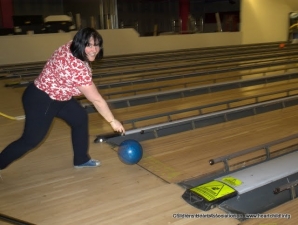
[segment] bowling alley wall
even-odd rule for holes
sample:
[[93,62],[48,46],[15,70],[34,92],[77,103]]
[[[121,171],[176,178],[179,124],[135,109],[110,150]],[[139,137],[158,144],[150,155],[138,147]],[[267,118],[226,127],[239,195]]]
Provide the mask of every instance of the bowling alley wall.
[[[149,36],[141,36],[134,28],[112,29],[98,29],[104,40],[104,55],[107,56],[127,54],[163,51],[171,50],[195,48],[259,43],[268,42],[272,42],[287,41],[288,35],[288,18],[289,12],[298,10],[298,0],[241,0],[240,9],[240,18],[239,31],[235,32],[216,32],[202,33]],[[68,41],[73,37],[75,31],[61,33],[37,34],[12,35],[0,36],[0,47],[1,51],[0,58],[0,65],[43,61],[47,60],[56,48]],[[85,1],[86,5],[90,1]]]

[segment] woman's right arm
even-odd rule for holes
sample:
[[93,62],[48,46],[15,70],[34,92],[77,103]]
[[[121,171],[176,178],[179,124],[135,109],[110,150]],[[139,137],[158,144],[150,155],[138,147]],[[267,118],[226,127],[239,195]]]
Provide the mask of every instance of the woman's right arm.
[[109,122],[113,129],[113,130],[123,134],[125,133],[125,130],[123,126],[119,121],[115,119],[106,101],[105,100],[98,91],[94,83],[92,81],[92,85],[87,86],[83,86],[77,87],[84,96],[94,105],[96,109],[104,118],[107,122]]

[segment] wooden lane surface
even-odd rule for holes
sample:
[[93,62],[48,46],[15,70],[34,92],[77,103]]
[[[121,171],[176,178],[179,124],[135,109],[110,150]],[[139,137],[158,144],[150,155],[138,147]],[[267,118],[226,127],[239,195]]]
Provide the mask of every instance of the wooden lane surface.
[[[200,53],[199,57],[194,57],[193,53],[190,59],[186,54],[183,59],[179,58],[175,60],[172,59],[176,57],[169,56],[162,61],[150,61],[144,65],[141,60],[139,64],[136,60],[135,66],[130,64],[131,65],[124,65],[118,64],[112,66],[113,68],[108,67],[104,67],[100,68],[101,61],[100,63],[94,62],[93,67],[96,71],[98,68],[101,72],[118,71],[124,71],[127,69],[131,70],[135,68],[147,70],[146,69],[156,68],[173,65],[173,64],[178,65],[187,65],[187,64],[191,65],[197,63],[206,64],[206,65],[210,64],[210,63],[214,65],[214,62],[218,61],[217,65],[221,63],[219,61],[225,60],[227,61],[240,60],[237,62],[248,62],[255,63],[270,58],[271,60],[275,60],[271,57],[274,55],[279,58],[289,58],[293,59],[293,57],[279,55],[279,53],[285,54],[281,51],[272,53],[261,51],[253,54],[249,53],[245,54],[245,50],[244,52],[240,53],[236,56],[236,55],[208,55],[203,55]],[[292,55],[298,51],[296,50],[292,51],[287,54]],[[257,57],[262,55],[262,59],[254,59],[254,57]],[[249,56],[252,58],[248,60]],[[168,61],[165,59],[169,59]]]
[[[224,72],[207,75],[199,75],[191,77],[181,77],[176,79],[156,81],[152,81],[148,87],[148,83],[134,84],[128,82],[126,86],[104,89],[99,88],[101,94],[105,96],[110,99],[130,96],[134,95],[150,93],[155,92],[164,91],[197,86],[204,85],[208,85],[216,83],[234,81],[244,79],[250,79],[267,76],[270,76],[285,73],[283,72],[295,71],[296,65],[291,65],[287,66],[281,66],[273,68],[263,68],[258,70],[252,71],[248,70],[238,71]],[[98,80],[102,79],[95,79],[95,83]],[[170,74],[166,74],[166,76],[170,76]],[[119,94],[113,94],[117,92]]]
[[[235,65],[235,63],[231,62],[224,63],[213,65],[193,65],[186,67],[184,66],[188,63],[182,62],[178,63],[184,67],[178,68],[172,68],[173,66],[177,66],[177,62],[170,62],[166,65],[169,67],[165,70],[163,70],[156,68],[156,70],[150,70],[154,67],[149,67],[145,70],[140,72],[138,71],[134,72],[133,70],[138,70],[142,69],[141,65],[136,64],[128,66],[125,70],[121,68],[111,66],[111,67],[107,69],[103,69],[99,67],[98,69],[93,69],[94,79],[95,81],[98,80],[102,83],[107,83],[123,81],[132,81],[138,79],[151,78],[165,76],[175,74],[175,75],[180,74],[195,72],[200,72],[216,68],[220,65],[222,66]],[[110,76],[106,75],[97,78],[97,75],[102,76],[102,74],[107,72],[114,73],[119,70],[123,73],[130,71],[128,74],[113,75]],[[23,76],[21,80],[26,81],[30,81],[35,77],[29,76]],[[16,82],[20,81],[20,77],[11,78],[7,81],[12,82]],[[162,68],[166,68],[165,64]]]
[[[298,107],[294,107],[288,108],[237,120],[204,128],[194,130],[142,142],[145,151],[145,155],[140,164],[148,170],[165,180],[172,183],[179,182],[193,178],[209,174],[223,169],[223,164],[221,163],[210,166],[208,160],[243,150],[248,148],[253,147],[297,133],[298,120],[296,111]],[[246,161],[262,153],[257,152],[244,157]]]
[[[151,115],[158,112],[158,113],[163,112],[162,109],[165,110],[172,111],[178,108],[181,109],[183,104],[181,104],[181,100],[173,100],[168,102],[163,102],[156,104],[155,108],[152,107],[152,105],[147,105],[144,107],[132,107],[132,109],[138,108],[138,111],[134,110],[128,111],[125,109],[115,110],[115,114],[121,119],[128,119],[128,117],[132,118],[138,116],[143,116],[147,113],[146,115]],[[226,91],[225,94],[223,92],[219,93],[209,94],[205,96],[202,96],[202,98],[198,98],[190,97],[191,101],[186,102],[183,107],[188,107],[192,106],[197,103],[205,104],[216,101],[216,96],[218,100],[224,100],[223,97],[228,97],[232,98],[236,96],[243,95],[248,96],[250,92],[254,94],[262,91],[263,93],[267,90],[275,90],[278,86],[279,88],[283,87],[279,84],[275,86],[269,84],[265,85],[258,86],[255,89],[249,88],[249,91],[245,91],[241,92],[237,91]],[[99,115],[95,114],[90,115],[90,131],[91,135],[96,134],[102,133],[111,132],[111,127],[101,119]],[[297,85],[294,83],[290,83],[287,85],[293,86]],[[1,118],[7,122],[11,123],[11,121]],[[263,88],[269,85],[269,89]],[[10,100],[9,103],[10,104],[15,101]],[[188,177],[184,177],[183,179],[188,179]],[[11,93],[9,96],[13,96]],[[180,101],[180,105],[177,103]],[[197,102],[193,101],[196,100]],[[148,110],[151,109],[151,111]],[[13,104],[16,105],[18,104]],[[161,121],[164,122],[166,121]],[[143,125],[145,124],[140,124]]]
[[[171,66],[177,66],[177,62],[169,62],[167,70],[160,71],[159,69],[152,71],[148,70],[150,71],[133,72],[134,68],[138,70],[141,68],[141,65],[133,65],[126,68],[133,71],[127,74],[113,75],[109,76],[105,75],[106,76],[96,78],[96,74],[102,75],[100,74],[104,72],[102,69],[97,69],[93,71],[94,77],[94,81],[99,84],[111,83],[125,81],[134,81],[147,78],[157,78],[163,76],[167,76],[189,73],[201,72],[210,73],[207,71],[211,71],[217,68],[229,67],[233,68],[236,65],[243,65],[243,63],[239,63],[235,64],[234,62],[221,63],[217,64],[209,65],[203,65],[193,66],[178,68],[171,68]],[[30,76],[23,76],[20,81],[20,78],[10,78],[6,83],[17,83],[21,81],[29,81],[34,79],[38,75],[34,75],[34,77]],[[116,70],[120,70],[122,73],[126,71],[122,69],[117,67],[108,68],[110,72],[116,72]],[[285,69],[297,66],[294,63],[293,65],[277,66],[278,68],[283,68]],[[261,61],[257,61],[252,64],[252,66],[256,66]],[[184,66],[185,66],[185,62],[179,62]],[[275,66],[273,66],[269,68],[272,70]],[[153,67],[147,68],[149,69]]]
[[[90,156],[101,160],[103,166],[93,169],[73,169],[72,164],[72,150],[70,138],[70,129],[62,120],[56,119],[53,124],[50,132],[44,141],[43,144],[12,164],[7,169],[0,171],[4,180],[0,180],[0,212],[7,215],[40,225],[51,225],[55,224],[72,225],[96,225],[101,224],[105,225],[116,224],[122,225],[157,224],[189,225],[202,224],[210,225],[210,219],[192,219],[174,218],[172,214],[183,213],[191,215],[200,214],[225,214],[217,208],[207,212],[203,212],[187,204],[180,196],[185,192],[182,188],[174,184],[168,184],[137,165],[128,166],[120,162],[115,151],[107,143],[93,144],[93,137],[90,137]],[[8,144],[18,138],[21,134],[24,122],[8,120],[0,117],[0,150]],[[20,97],[9,89],[0,88],[2,95],[10,96],[9,101],[1,100],[7,111],[12,108],[11,112],[15,112],[18,116],[23,110],[16,111]],[[232,219],[212,219],[212,224],[219,225],[237,225],[239,221]],[[1,220],[0,224],[6,224]]]
[[[281,65],[273,66],[265,68],[258,68],[241,71],[237,71],[214,74],[206,76],[200,76],[170,80],[165,81],[151,82],[150,85],[151,89],[148,89],[148,83],[142,84],[133,84],[135,85],[128,84],[128,86],[100,90],[103,95],[107,98],[115,98],[129,96],[139,94],[143,94],[160,91],[171,90],[179,88],[189,87],[201,85],[205,85],[214,83],[231,81],[239,79],[244,79],[255,78],[261,76],[278,74],[284,71],[288,71],[292,70],[298,66],[294,63],[289,65]],[[94,81],[100,80],[100,83],[121,81],[123,80],[127,81],[130,79],[126,76],[115,76],[110,77],[97,79],[95,77]],[[165,75],[170,77],[172,72],[176,75],[180,73],[185,73],[177,69],[174,73],[170,68],[165,72],[155,72],[149,77],[159,77]],[[194,67],[188,69],[188,71],[195,72],[201,71],[208,72],[198,68]],[[141,78],[148,75],[141,73],[132,80],[139,79],[143,79]],[[13,83],[16,79],[9,79],[6,83]],[[24,76],[23,81],[29,81],[32,79]],[[25,88],[17,88],[17,91],[22,92]],[[116,92],[120,92],[119,94],[114,94],[110,96],[108,95]],[[121,94],[121,92],[126,92],[126,93]]]
[[[180,197],[184,191],[175,185],[168,185],[137,166],[128,166],[121,164],[110,147],[104,143],[100,144],[93,144],[90,137],[90,152],[93,157],[101,159],[103,166],[97,170],[91,170],[76,171],[71,166],[71,149],[69,137],[69,129],[62,121],[56,120],[50,133],[45,142],[38,150],[32,152],[13,164],[7,170],[1,171],[5,182],[0,184],[0,212],[39,224],[82,224],[82,220],[86,224],[140,224],[140,221],[149,224],[198,224],[198,220],[186,219],[176,219],[172,217],[172,213],[205,213],[186,204]],[[163,141],[159,139],[144,142],[145,156],[142,162],[153,172],[172,183],[187,172],[188,176],[192,174],[199,175],[197,166],[203,161],[203,168],[199,171],[206,170],[204,163],[209,160],[212,155],[206,156],[205,152],[211,150],[206,148],[204,152],[200,151],[200,162],[195,159],[197,153],[189,148],[191,138],[188,132],[186,140],[176,134],[175,143],[167,138]],[[251,135],[241,134],[240,130],[250,127],[253,131],[258,127],[259,131],[257,137],[266,135],[266,141],[273,136],[267,133],[263,126],[255,126],[256,121],[260,121],[266,124],[274,121],[264,121],[269,117],[273,120],[282,117],[292,117],[291,125],[280,127],[281,122],[271,126],[273,135],[280,137],[290,135],[292,131],[284,129],[296,125],[292,122],[298,119],[292,115],[297,109],[290,110],[282,110],[274,115],[263,115],[264,119],[255,117],[247,121],[239,120],[229,124],[224,124],[207,128],[198,133],[191,134],[194,139],[209,141],[202,146],[213,148],[221,154],[226,154],[226,149],[231,150],[230,145],[234,145],[235,133],[242,137],[239,142],[245,142],[252,139]],[[6,143],[12,141],[20,134],[23,125],[21,121],[10,121],[6,124],[1,122],[0,148],[5,147]],[[8,103],[15,108],[20,97],[5,90],[5,96],[11,97]],[[212,224],[239,224],[234,220],[212,220]],[[228,141],[214,143],[214,134],[222,133],[220,138]],[[210,219],[200,220],[200,224],[210,224]],[[224,213],[215,209],[207,213]],[[184,142],[182,146],[178,144],[180,139]],[[222,147],[223,143],[227,146],[220,150],[218,146]],[[226,130],[230,131],[230,135],[223,132]],[[195,143],[196,150],[201,148]],[[282,134],[276,130],[285,131]],[[189,160],[188,154],[192,154]],[[180,167],[184,168],[181,173]],[[241,146],[236,147],[237,151]],[[13,95],[18,99],[13,99]],[[20,115],[21,111],[15,115]],[[101,182],[96,182],[97,178]]]
[[[141,165],[156,175],[169,182],[177,182],[199,176],[216,171],[223,168],[222,163],[214,166],[209,166],[209,160],[213,158],[235,152],[287,136],[296,132],[297,121],[296,114],[297,106],[289,108],[230,122],[188,132],[182,133],[144,142],[147,156],[142,160]],[[129,107],[126,111],[115,110],[116,114],[119,118],[136,116],[142,114],[155,112],[160,112],[164,109],[174,110],[175,106],[180,109],[181,105],[175,104],[173,100],[156,104],[156,107],[149,105],[140,108],[139,114],[135,111],[129,111]],[[237,92],[227,91],[226,93],[222,92],[217,94],[219,98],[225,96],[230,92],[233,97],[241,95],[249,96],[249,91],[245,92]],[[252,94],[261,93],[266,85],[261,85],[254,89],[248,88]],[[97,126],[94,120],[90,129],[92,134],[97,131],[99,135],[101,125]],[[264,152],[258,152],[241,158],[247,160],[264,154]],[[205,96],[198,100],[198,102],[210,99],[214,101],[214,95],[210,93],[209,98]],[[278,90],[280,84],[276,85],[268,84],[271,90]],[[188,104],[195,104],[191,100]],[[289,85],[296,85],[294,82]],[[90,119],[94,116],[90,114]],[[246,140],[250,140],[248,145]],[[164,118],[164,122],[168,118]]]
[[[288,136],[297,133],[297,106],[293,107],[264,114],[231,122],[189,132],[182,133],[144,142],[142,144],[145,150],[145,155],[140,165],[168,182],[177,182],[183,179],[188,179],[204,175],[218,170],[224,168],[221,164],[210,166],[208,162],[211,158],[224,155],[261,144]],[[254,219],[244,222],[243,225],[256,224],[296,224],[298,218],[296,211],[297,201],[292,201],[266,213],[286,213],[291,214],[292,219],[288,220],[282,219]],[[255,153],[244,157],[246,160],[261,154]]]
[[[4,183],[0,183],[0,211],[38,224],[98,224],[140,224],[140,221],[145,224],[199,224],[210,224],[210,219],[201,220],[187,219],[172,219],[172,213],[187,213],[192,214],[205,213],[186,204],[180,197],[184,191],[174,185],[166,185],[158,179],[154,179],[148,174],[143,172],[137,166],[129,167],[119,163],[114,153],[104,144],[91,144],[91,154],[102,159],[103,165],[98,171],[77,171],[70,168],[71,164],[65,162],[71,158],[71,153],[64,150],[72,148],[67,142],[69,132],[66,126],[56,121],[51,134],[43,145],[37,150],[31,153],[11,166],[8,170],[3,171]],[[239,224],[236,220],[222,219],[218,220],[212,219],[212,224]],[[7,129],[17,130],[18,125],[15,123]],[[217,208],[206,213],[223,213]],[[7,134],[1,133],[0,137]],[[58,136],[64,136],[58,140]]]
[[[103,143],[99,145],[90,143],[90,154],[95,158],[100,159],[103,165],[99,168],[93,169],[77,170],[72,167],[71,161],[72,157],[68,126],[57,120],[43,145],[13,164],[1,173],[4,181],[0,181],[0,209],[1,213],[25,220],[40,225],[60,224],[69,225],[125,224],[186,224],[190,225],[197,224],[198,220],[192,219],[173,218],[174,213],[186,213],[191,214],[204,213],[185,203],[181,196],[185,190],[173,184],[167,184],[138,166],[129,166],[122,164],[111,147]],[[5,133],[1,131],[1,142],[0,147],[3,148],[4,141],[2,137],[8,132],[15,132],[14,139],[18,134],[19,126],[17,122],[7,127]],[[225,224],[238,224],[236,220],[228,219]],[[220,209],[215,209],[206,213],[223,213]],[[209,219],[200,219],[201,224],[209,224]],[[223,224],[221,220],[211,220],[216,224]]]
[[[205,75],[201,75],[190,77],[181,77],[176,79],[155,81],[151,82],[148,87],[148,82],[144,83],[139,83],[135,84],[129,83],[120,87],[116,87],[104,89],[99,88],[101,94],[107,99],[111,99],[141,94],[146,94],[154,92],[173,90],[173,89],[182,88],[192,87],[202,85],[208,85],[216,83],[234,81],[242,79],[250,79],[281,74],[281,73],[285,72],[296,71],[297,65],[293,64],[294,65],[287,65],[277,66],[266,68],[262,68],[239,71],[235,71],[227,72]],[[97,84],[105,78],[97,78],[93,80]],[[171,76],[171,73],[163,73],[156,73],[161,76],[165,75],[167,76]],[[18,91],[22,92],[26,87],[22,87],[20,88],[14,88]],[[9,84],[14,82],[11,79],[10,81],[5,81]],[[179,72],[175,73],[176,76]]]
[[[189,108],[194,106],[198,106],[241,97],[247,97],[258,94],[263,93],[295,87],[294,80],[290,82],[288,81],[280,82],[274,86],[273,84],[259,85],[255,87],[249,87],[238,90],[231,90],[223,92],[214,93],[203,95],[167,101],[168,102],[160,102],[138,106],[121,109],[116,109],[112,111],[119,120],[123,121],[156,114],[174,111],[180,109]],[[111,128],[97,113],[89,114],[90,122],[90,134],[93,135],[112,132]],[[3,112],[12,116],[19,116],[24,114],[21,105],[21,100],[17,96],[16,100],[9,100],[7,104],[11,106],[7,108],[3,107]],[[157,123],[158,122],[165,122],[169,119],[165,117],[155,121],[155,119],[136,123],[136,126],[140,127]],[[23,93],[18,89],[8,89],[2,88],[2,96],[14,96]],[[191,116],[199,115],[198,111],[195,112],[183,113],[172,115],[172,119],[179,119]],[[219,110],[222,106],[217,107],[212,107],[203,110],[203,113]],[[232,105],[239,106],[242,104],[248,104],[244,101],[243,103],[239,102]],[[7,123],[12,121],[0,117],[1,120]],[[132,126],[128,125],[127,124],[126,129],[132,129]],[[6,98],[2,98],[4,106]],[[12,110],[16,108],[17,112]]]
[[[204,95],[196,96],[164,102],[160,102],[152,104],[149,104],[142,106],[131,107],[127,109],[121,109],[115,110],[116,115],[120,115],[121,120],[126,120],[140,117],[145,116],[153,115],[157,113],[161,113],[174,111],[178,109],[189,108],[195,106],[199,106],[221,101],[229,100],[235,98],[243,97],[247,97],[258,94],[265,93],[276,90],[284,90],[295,87],[295,80],[294,80],[262,85],[258,85],[254,87],[250,87],[232,90]],[[15,104],[13,100],[9,100],[9,105],[14,104],[7,111],[4,107],[2,107],[3,113],[15,116],[19,116],[24,114],[18,115],[11,110],[16,106],[17,109],[21,107],[20,105],[21,100],[18,97],[18,102],[19,104]],[[178,115],[173,115],[171,119],[177,119],[182,118],[186,116],[194,116],[199,114],[196,110],[195,112],[185,113]],[[17,94],[21,94],[24,90],[18,89],[11,89],[10,94],[2,93],[2,96],[13,96]],[[220,106],[202,110],[204,114],[205,113],[220,109],[223,106]],[[139,122],[135,125],[139,126],[150,125],[150,121],[145,122]],[[242,103],[240,102],[231,104],[235,107],[243,104],[247,104],[247,100]],[[156,121],[153,123],[160,122],[166,122],[168,118],[164,118],[160,121]],[[95,114],[95,120],[99,120],[98,116]],[[3,98],[2,100],[6,100],[8,98]],[[5,91],[5,88],[0,90]],[[107,126],[107,123],[102,125]],[[127,127],[128,130],[132,127]],[[264,97],[263,100],[267,100]],[[110,127],[108,124],[108,130]],[[94,116],[91,116],[92,119]]]
[[[259,98],[259,102],[285,97],[289,89],[297,87],[297,80],[294,79],[290,81],[283,81],[279,82],[236,89],[189,97],[171,100],[136,106],[118,109],[113,109],[116,118],[122,121],[131,120],[156,115],[162,113],[168,113],[171,117],[172,120],[182,119],[187,117],[200,115],[199,110],[194,110],[182,113],[174,114],[170,113],[179,110],[202,106],[218,102],[222,102],[246,97],[249,99],[230,103],[230,108],[242,106],[249,104],[256,103],[255,95],[268,94],[266,96]],[[93,135],[112,132],[110,127],[96,112],[88,115],[91,122],[90,133]],[[167,116],[139,121],[135,123],[135,127],[138,128],[159,123],[168,122],[170,119]],[[210,113],[215,111],[227,109],[227,104],[222,104],[220,105],[207,107],[201,110],[202,114]],[[132,129],[132,124],[124,124],[127,130]],[[280,91],[282,92],[278,94],[269,95],[269,93]],[[297,94],[297,90],[289,93],[293,95]]]
[[[261,61],[256,59],[256,61],[248,63],[244,61],[238,62],[223,62],[219,63],[194,65],[193,63],[189,63],[188,67],[186,63],[181,64],[182,68],[170,68],[178,64],[171,62],[166,69],[165,65],[163,69],[157,68],[154,70],[149,70],[153,67],[149,67],[148,70],[137,71],[141,69],[137,66],[133,66],[125,73],[125,70],[120,70],[122,73],[118,75],[105,75],[101,77],[101,73],[104,71],[98,70],[94,70],[93,72],[95,80],[98,73],[100,81],[100,83],[120,82],[123,81],[135,81],[141,79],[159,77],[166,75],[177,74],[181,74],[191,72],[203,72],[208,73],[208,71],[220,70],[224,69],[228,70],[229,69],[233,69],[238,66],[240,71],[241,70],[240,66],[251,65],[252,69],[255,66],[265,64]],[[112,68],[112,72],[116,72],[117,68]],[[130,69],[134,67],[136,71]],[[286,59],[284,56],[282,59]],[[279,66],[281,65],[276,65]]]
[[[146,94],[154,92],[164,91],[171,90],[178,88],[190,87],[202,85],[206,85],[215,83],[232,81],[242,79],[249,79],[279,74],[285,72],[295,71],[296,65],[295,64],[291,65],[274,66],[269,68],[263,68],[253,69],[241,71],[235,71],[227,73],[223,73],[213,74],[205,76],[200,76],[185,78],[163,81],[154,82],[150,82],[150,89],[148,89],[148,83],[132,85],[107,89],[100,89],[100,93],[107,99],[112,99],[121,97],[125,97],[133,95],[142,94]],[[24,91],[25,87],[21,88],[15,88],[14,90],[21,93]],[[114,94],[110,96],[108,95],[115,92],[119,92],[119,94]],[[86,99],[80,101],[84,102],[88,102]],[[148,90],[144,89],[147,88]]]

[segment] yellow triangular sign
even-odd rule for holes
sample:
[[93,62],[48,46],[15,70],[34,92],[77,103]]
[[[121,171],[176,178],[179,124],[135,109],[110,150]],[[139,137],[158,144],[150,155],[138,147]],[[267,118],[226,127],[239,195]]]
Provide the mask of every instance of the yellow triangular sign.
[[190,189],[192,191],[205,198],[206,200],[211,201],[227,196],[236,192],[233,188],[219,181],[214,180],[214,181],[209,182]]
[[213,192],[215,197],[216,196],[220,193],[220,192],[224,186],[224,184],[222,185],[211,185],[209,186],[205,185],[205,189],[206,188]]

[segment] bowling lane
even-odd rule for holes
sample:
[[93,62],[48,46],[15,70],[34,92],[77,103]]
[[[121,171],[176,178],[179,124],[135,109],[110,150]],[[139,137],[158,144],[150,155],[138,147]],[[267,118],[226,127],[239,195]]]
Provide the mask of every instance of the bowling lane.
[[[166,113],[170,116],[172,120],[182,119],[187,117],[200,115],[200,111],[197,109],[175,114],[174,111],[196,107],[210,105],[201,110],[201,113],[204,114],[226,109],[227,107],[226,101],[239,99],[233,103],[230,103],[230,108],[243,106],[249,104],[256,103],[256,99],[255,96],[264,95],[263,97],[259,97],[258,100],[260,102],[284,97],[288,94],[293,95],[297,94],[297,79],[277,82],[241,88],[201,95],[176,99],[130,107],[117,109],[112,109],[116,117],[121,121],[136,120],[139,118],[157,115],[162,113]],[[90,131],[92,135],[112,132],[110,126],[96,113],[89,114],[90,121]],[[168,122],[169,117],[165,116],[161,116],[155,118],[142,120],[135,123],[136,128],[138,128],[159,123]],[[131,123],[124,123],[125,128],[128,130],[133,128]],[[211,105],[217,102],[224,102],[217,106]],[[281,93],[274,94],[279,91]],[[246,98],[242,100],[240,100],[241,98]]]
[[[292,134],[297,133],[298,119],[297,111],[298,107],[294,106],[286,109],[273,111],[271,112],[212,126],[163,137],[142,142],[143,147],[145,151],[144,156],[139,164],[154,174],[170,183],[177,183],[186,180],[210,174],[225,169],[222,163],[209,166],[210,159],[236,152],[252,147],[288,136]],[[243,157],[246,161],[261,155],[260,151]]]

